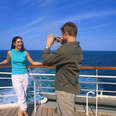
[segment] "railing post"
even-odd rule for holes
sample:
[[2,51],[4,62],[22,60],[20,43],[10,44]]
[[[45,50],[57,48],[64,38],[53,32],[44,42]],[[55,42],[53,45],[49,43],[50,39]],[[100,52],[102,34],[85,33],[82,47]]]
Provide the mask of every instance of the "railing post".
[[96,69],[96,116],[98,115],[98,69]]
[[36,112],[36,80],[34,80],[34,112]]
[[[36,80],[34,80],[34,111],[36,114]],[[28,69],[29,73],[32,73],[31,69],[29,67]],[[33,77],[32,74],[31,76]]]
[[92,91],[88,91],[90,92],[87,92],[86,99],[86,116],[88,116],[88,96],[91,92],[91,94],[96,94]]
[[100,91],[100,95],[102,96],[103,95],[103,91]]

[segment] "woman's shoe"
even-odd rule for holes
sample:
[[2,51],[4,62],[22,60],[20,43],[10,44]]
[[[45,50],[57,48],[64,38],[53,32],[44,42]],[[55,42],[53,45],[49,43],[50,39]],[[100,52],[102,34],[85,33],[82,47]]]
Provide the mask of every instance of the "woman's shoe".
[[49,98],[45,97],[41,100],[40,99],[38,103],[40,104],[43,104],[47,102],[49,100],[47,99]]

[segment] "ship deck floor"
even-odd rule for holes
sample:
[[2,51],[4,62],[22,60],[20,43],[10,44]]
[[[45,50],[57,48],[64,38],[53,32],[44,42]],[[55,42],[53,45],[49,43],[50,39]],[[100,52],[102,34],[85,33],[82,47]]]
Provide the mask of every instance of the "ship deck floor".
[[[45,104],[41,105],[37,105],[37,109],[35,114],[33,104],[29,104],[28,107],[27,111],[29,115],[30,116],[57,116],[55,112],[56,106],[56,102],[52,101],[49,101]],[[102,106],[98,106],[98,116],[116,116],[116,108],[114,107],[109,107],[105,108]],[[17,116],[18,107],[17,109],[17,107],[7,107],[5,108],[0,108],[0,116]],[[76,113],[75,111],[76,116],[86,116],[86,111],[85,113],[86,107],[86,106],[82,104],[78,104],[78,106],[76,103]],[[91,105],[89,105],[89,115],[87,116],[93,116],[97,115],[95,113],[95,106]]]

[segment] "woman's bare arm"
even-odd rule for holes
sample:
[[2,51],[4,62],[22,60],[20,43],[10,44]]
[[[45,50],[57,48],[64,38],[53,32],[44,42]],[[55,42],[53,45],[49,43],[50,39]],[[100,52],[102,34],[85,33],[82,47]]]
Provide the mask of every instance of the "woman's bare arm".
[[33,65],[42,65],[42,63],[41,62],[37,62],[33,61],[28,52],[26,50],[26,56],[28,61]]
[[8,51],[7,56],[7,58],[1,62],[0,63],[1,64],[5,64],[9,62],[10,61],[11,53],[12,52]]

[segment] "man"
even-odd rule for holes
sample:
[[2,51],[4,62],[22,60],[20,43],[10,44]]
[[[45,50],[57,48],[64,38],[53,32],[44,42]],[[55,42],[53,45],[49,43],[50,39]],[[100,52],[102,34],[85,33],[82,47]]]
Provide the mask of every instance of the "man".
[[80,65],[82,61],[82,52],[81,48],[79,44],[80,43],[76,41],[77,30],[78,31],[76,26],[75,24],[71,22],[67,22],[61,27],[62,37],[59,37],[58,35],[57,39],[62,45],[61,47],[56,50],[56,52],[52,53],[51,54],[50,49],[52,45],[54,42],[54,37],[52,34],[48,36],[46,44],[46,48],[43,52],[42,57],[42,62],[44,65],[51,66],[53,65],[56,66],[56,72],[55,85],[57,100],[57,110],[58,116],[73,116],[75,115],[74,111],[75,99],[75,95],[80,93],[80,85],[78,81],[79,74],[80,70]]

